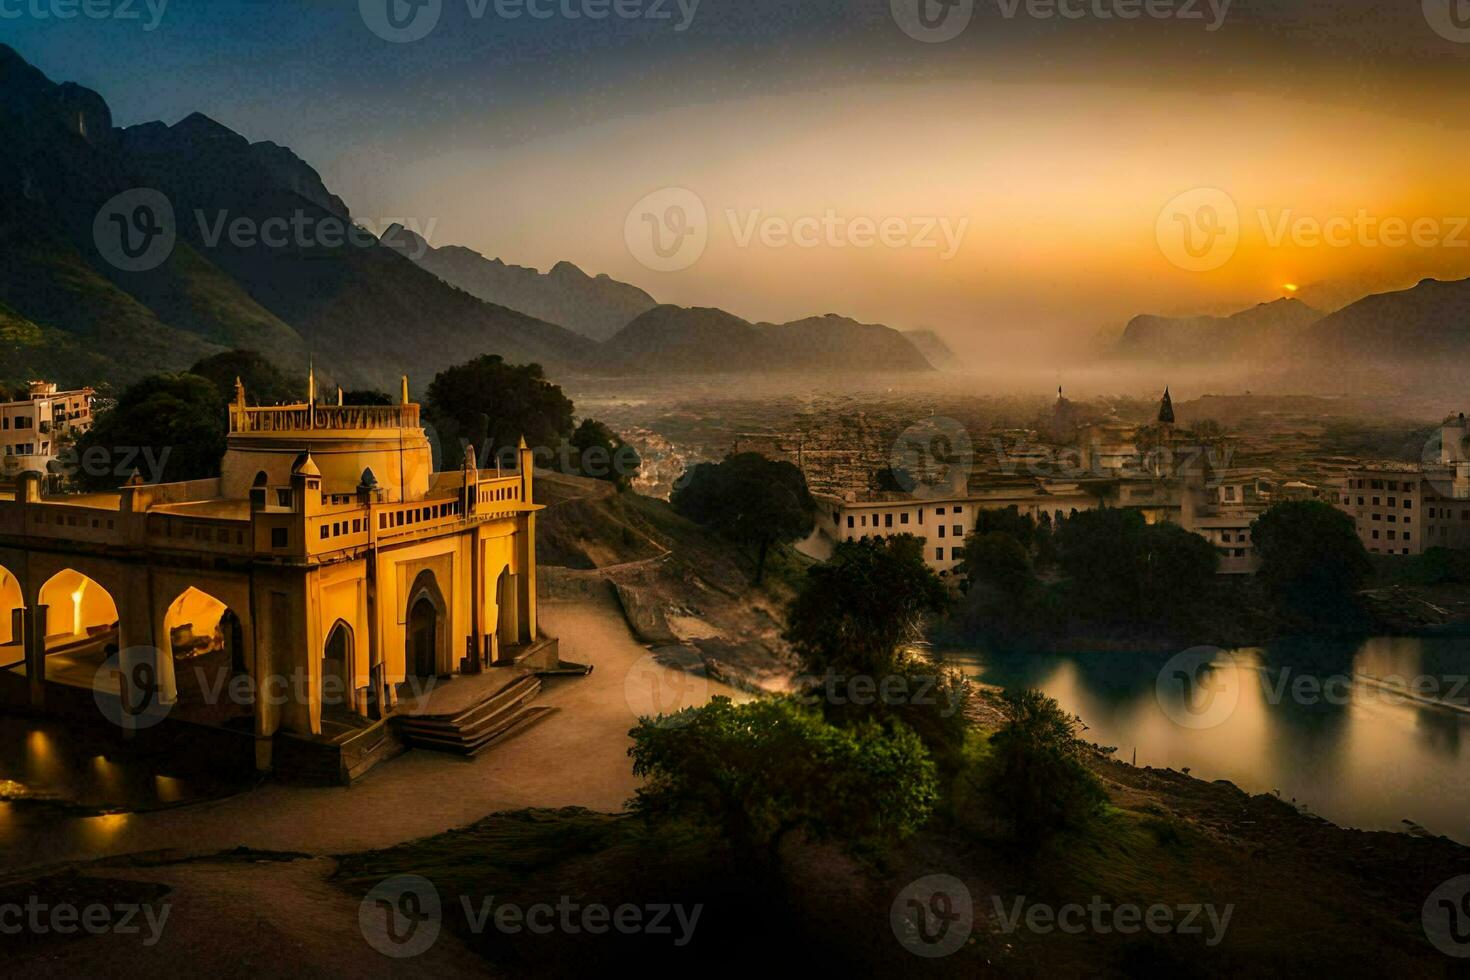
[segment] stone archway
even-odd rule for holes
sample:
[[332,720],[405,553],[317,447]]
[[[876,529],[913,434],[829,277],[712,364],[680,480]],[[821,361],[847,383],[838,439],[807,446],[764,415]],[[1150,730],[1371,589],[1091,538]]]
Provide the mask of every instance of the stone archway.
[[111,593],[98,582],[74,568],[67,567],[53,574],[38,591],[38,606],[48,606],[44,645],[44,676],[49,680],[86,688],[93,687],[100,669],[108,657],[119,650],[119,611]]
[[164,608],[163,629],[178,699],[177,716],[217,724],[241,725],[254,714],[254,699],[241,696],[244,689],[230,682],[235,676],[248,673],[243,623],[240,616],[220,598],[194,586],[187,586]]
[[433,571],[425,570],[418,575],[410,589],[405,620],[405,673],[410,676],[428,677],[451,673],[449,661],[449,611]]
[[350,707],[352,702],[352,679],[355,638],[352,628],[343,620],[339,619],[332,627],[324,644],[321,669],[322,703],[324,707]]
[[0,564],[0,667],[23,659],[23,640],[21,625],[15,622],[15,613],[24,610],[26,604],[23,586],[18,578],[4,566]]

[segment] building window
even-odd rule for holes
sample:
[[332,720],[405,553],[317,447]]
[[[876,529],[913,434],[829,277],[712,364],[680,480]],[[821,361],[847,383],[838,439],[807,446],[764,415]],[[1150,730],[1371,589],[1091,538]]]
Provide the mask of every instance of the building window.
[[287,529],[278,527],[271,529],[271,546],[274,548],[286,548],[288,543]]
[[854,528],[855,524],[855,517],[852,515],[847,515],[847,527],[850,529]]
[[936,514],[939,516],[943,516],[945,513],[945,507],[936,507]]
[[963,531],[963,525],[954,525],[952,528],[952,532],[955,537],[962,537],[964,532]]
[[908,512],[903,512],[900,516],[900,524],[905,525],[909,524],[909,518],[910,516]]
[[944,551],[943,547],[936,548],[935,556],[936,560],[941,561],[944,559]]
[[1407,510],[1413,509],[1413,502],[1412,498],[1405,498],[1403,502],[1403,508]]
[[938,537],[942,539],[945,537],[946,530],[945,526],[942,525],[938,527]]
[[329,535],[329,529],[328,525],[323,524],[320,529],[320,538],[323,540],[327,539]]
[[952,508],[952,512],[957,515],[962,513],[963,509],[961,505],[957,505]]
[[893,527],[893,513],[884,514],[884,525],[887,529]]

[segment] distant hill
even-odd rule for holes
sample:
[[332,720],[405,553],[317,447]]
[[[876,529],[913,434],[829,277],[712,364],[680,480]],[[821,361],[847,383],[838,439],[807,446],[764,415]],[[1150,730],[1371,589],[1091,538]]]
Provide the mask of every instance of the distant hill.
[[489,258],[465,246],[432,247],[423,237],[400,225],[393,225],[384,233],[382,241],[439,278],[479,298],[559,325],[598,342],[609,338],[636,317],[658,305],[655,299],[638,287],[612,279],[604,274],[589,276],[571,262],[559,262],[547,273]]
[[884,325],[866,324],[833,314],[779,324],[753,324],[722,310],[661,305],[639,316],[603,345],[604,363],[613,370],[631,373],[658,372],[703,374],[796,371],[819,372],[901,372],[934,370],[928,361],[904,335]]
[[[0,231],[7,251],[0,267],[0,297],[14,332],[37,342],[29,348],[34,359],[65,337],[102,358],[100,375],[82,360],[57,380],[126,382],[151,371],[178,369],[226,347],[252,347],[289,369],[303,367],[309,350],[328,373],[349,385],[386,386],[406,370],[422,385],[439,369],[485,352],[555,365],[582,363],[593,347],[586,339],[551,323],[476,299],[363,234],[353,243],[342,242],[351,215],[345,203],[326,188],[316,171],[286,148],[270,142],[254,143],[197,112],[171,127],[157,122],[117,130],[103,97],[79,86],[53,83],[7,46],[0,47]],[[146,272],[122,272],[100,254],[92,227],[105,203],[122,191],[150,188],[166,195],[176,215],[178,242],[163,264]],[[276,222],[289,231],[280,242],[236,240],[216,232],[242,218],[257,230]]]
[[1185,362],[1216,362],[1222,360],[1257,360],[1281,356],[1295,345],[1300,332],[1320,318],[1320,312],[1293,298],[1284,298],[1224,317],[1200,316],[1183,318],[1143,315],[1134,317],[1126,326],[1116,348],[1117,353],[1128,358]]
[[1409,289],[1368,296],[1312,324],[1301,334],[1295,353],[1307,359],[1330,361],[1353,360],[1366,363],[1440,361],[1453,358],[1452,363],[1463,363],[1470,351],[1470,279],[1447,282],[1427,278]]
[[948,344],[933,331],[928,329],[903,331],[903,336],[918,349],[933,367],[940,370],[956,370],[962,366],[960,360]]

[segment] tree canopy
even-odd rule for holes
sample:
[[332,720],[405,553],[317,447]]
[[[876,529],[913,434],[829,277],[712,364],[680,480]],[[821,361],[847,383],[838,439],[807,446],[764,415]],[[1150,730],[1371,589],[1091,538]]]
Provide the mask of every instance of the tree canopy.
[[1290,611],[1314,620],[1333,619],[1355,604],[1355,595],[1372,569],[1370,561],[1350,516],[1322,501],[1290,501],[1273,505],[1251,525],[1252,540],[1262,563],[1259,578],[1276,600]]
[[720,828],[738,856],[765,867],[775,866],[781,839],[794,830],[813,838],[850,842],[873,836],[906,836],[927,820],[938,794],[935,768],[918,737],[900,725],[887,730],[875,725],[838,728],[786,698],[763,698],[738,706],[725,697],[716,697],[706,706],[687,709],[669,718],[643,719],[632,731],[633,774],[646,779],[632,803],[633,811],[649,818],[685,817]]
[[771,545],[802,539],[814,529],[816,506],[800,470],[790,462],[770,460],[756,452],[728,456],[720,464],[702,463],[687,472],[674,489],[670,502],[677,513],[735,541],[757,547],[755,583],[761,583],[768,552]]
[[427,415],[438,430],[446,469],[459,465],[463,460],[462,443],[467,442],[481,452],[499,453],[517,446],[523,437],[532,448],[551,454],[572,432],[574,405],[559,386],[547,380],[540,364],[508,365],[500,355],[489,354],[446,369],[436,376],[427,390]]
[[226,428],[226,405],[213,381],[192,373],[145,377],[121,393],[115,406],[99,414],[91,429],[77,438],[75,481],[87,489],[111,489],[128,479],[135,468],[149,481],[174,482],[218,476],[225,448]]
[[1072,588],[1073,598],[1096,617],[1139,622],[1171,618],[1187,613],[1210,590],[1220,559],[1214,547],[1202,537],[1170,523],[1148,524],[1137,510],[1101,509],[1078,513],[1064,522],[1056,533],[1058,561]]
[[233,402],[235,395],[235,384],[237,377],[244,384],[248,401],[254,405],[270,405],[303,401],[305,397],[305,380],[289,377],[261,353],[246,349],[234,349],[200,360],[190,368],[190,373],[208,379],[215,387],[224,403]]
[[990,738],[992,753],[988,761],[991,798],[1018,837],[1036,842],[1053,832],[1083,822],[1107,798],[1101,785],[1084,761],[1089,748],[1080,736],[1081,720],[1063,711],[1055,700],[1036,690],[1005,691],[997,701],[1005,722]]
[[949,606],[951,594],[923,558],[923,540],[911,535],[897,535],[886,538],[839,542],[829,560],[808,570],[805,584],[789,609],[786,636],[812,675],[834,670],[876,677],[887,676],[898,669],[908,646],[923,640],[926,618],[943,613]]
[[613,483],[620,489],[626,489],[637,474],[641,464],[640,455],[607,425],[589,417],[580,423],[569,439],[569,444],[575,455],[574,471],[581,475]]

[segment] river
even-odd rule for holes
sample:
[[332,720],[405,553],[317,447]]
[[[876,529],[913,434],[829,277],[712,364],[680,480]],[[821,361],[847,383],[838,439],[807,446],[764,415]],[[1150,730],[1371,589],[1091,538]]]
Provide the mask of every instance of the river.
[[1423,638],[1373,638],[1358,642],[1286,642],[1262,648],[1217,651],[1207,647],[1177,655],[1103,653],[1056,655],[998,653],[961,647],[936,651],[971,676],[990,685],[1039,688],[1084,720],[1089,741],[1118,748],[1116,758],[1146,766],[1186,769],[1203,779],[1227,779],[1251,793],[1273,792],[1339,824],[1366,829],[1405,830],[1407,818],[1436,833],[1470,844],[1470,713],[1439,702],[1470,705],[1470,635]]

